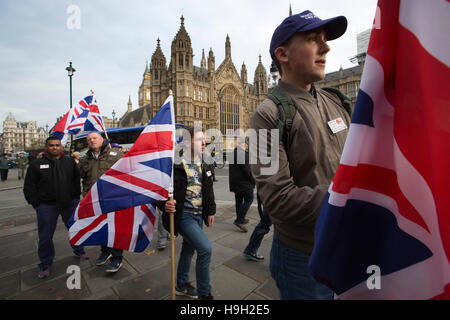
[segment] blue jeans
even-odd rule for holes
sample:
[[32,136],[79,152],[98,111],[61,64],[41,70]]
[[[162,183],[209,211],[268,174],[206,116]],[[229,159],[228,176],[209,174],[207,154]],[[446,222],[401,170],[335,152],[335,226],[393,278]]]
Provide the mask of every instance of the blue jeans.
[[245,222],[245,217],[252,203],[254,198],[253,189],[250,189],[245,191],[237,193],[235,191],[236,218],[235,223],[242,224]]
[[275,281],[279,290],[281,300],[329,300],[333,299],[333,294],[332,290],[315,280],[309,272],[308,263],[310,255],[298,250],[289,247],[283,243],[274,235],[270,259],[270,268],[271,274]]
[[259,248],[264,237],[267,233],[269,233],[272,223],[269,216],[268,212],[264,209],[263,208],[262,214],[264,218],[264,221],[261,219],[257,226],[255,228],[251,236],[248,244],[244,251],[245,254],[256,254]]
[[162,220],[162,212],[157,208],[158,217],[158,221],[157,225],[158,235],[157,244],[160,245],[166,245],[168,239],[170,239],[170,233],[164,228]]
[[202,230],[203,223],[202,214],[195,215],[191,213],[183,212],[180,223],[179,232],[183,236],[183,241],[177,271],[177,286],[180,287],[184,286],[189,280],[189,272],[192,259],[195,251],[197,251],[196,269],[197,295],[207,295],[211,293],[210,278],[210,270],[209,270],[211,259],[212,249],[210,241]]
[[[68,228],[67,224],[79,202],[79,199],[73,199],[68,207],[58,209],[55,205],[51,205],[42,203],[36,208],[39,240],[38,247],[38,255],[41,263],[39,265],[41,270],[45,269],[51,265],[55,256],[55,250],[53,242],[53,237],[56,227],[59,214],[61,216],[66,228]],[[73,252],[78,255],[84,254],[84,246],[72,246]]]

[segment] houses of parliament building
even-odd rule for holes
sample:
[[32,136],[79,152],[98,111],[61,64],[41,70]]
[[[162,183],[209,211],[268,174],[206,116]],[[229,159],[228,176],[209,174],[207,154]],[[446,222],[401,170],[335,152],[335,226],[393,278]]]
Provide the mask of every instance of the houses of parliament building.
[[131,100],[128,104],[128,110],[120,120],[119,127],[127,127],[145,125],[152,119],[172,90],[175,104],[176,122],[186,125],[194,125],[194,121],[201,121],[205,131],[212,128],[218,128],[222,134],[226,134],[227,129],[241,129],[245,131],[249,128],[249,118],[258,105],[266,98],[268,91],[268,79],[266,71],[259,56],[259,63],[254,74],[253,84],[248,83],[247,70],[244,63],[241,67],[240,73],[238,73],[232,61],[230,37],[226,36],[225,47],[225,58],[217,69],[213,51],[211,48],[207,56],[203,50],[200,66],[193,66],[193,52],[191,39],[185,28],[183,15],[179,30],[172,42],[170,59],[168,62],[160,46],[160,39],[157,40],[156,49],[152,55],[150,65],[146,65],[142,81],[138,92],[139,108],[132,110]]

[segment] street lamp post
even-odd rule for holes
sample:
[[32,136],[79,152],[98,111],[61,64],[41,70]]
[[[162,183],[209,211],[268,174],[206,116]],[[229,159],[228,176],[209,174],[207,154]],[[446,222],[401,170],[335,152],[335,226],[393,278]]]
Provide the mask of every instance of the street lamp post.
[[270,69],[270,73],[272,77],[273,80],[271,88],[272,87],[276,86],[278,80],[280,76],[279,71],[274,62],[272,60],[272,63]]
[[[76,69],[72,67],[72,62],[69,62],[69,67],[66,68],[66,70],[68,73],[68,74],[70,81],[70,108],[72,108],[72,76],[73,76]],[[71,138],[70,151],[71,153],[73,142],[73,137],[71,134]]]
[[113,122],[112,125],[113,129],[115,126],[115,116],[116,114],[114,109],[113,108],[112,114],[112,118]]

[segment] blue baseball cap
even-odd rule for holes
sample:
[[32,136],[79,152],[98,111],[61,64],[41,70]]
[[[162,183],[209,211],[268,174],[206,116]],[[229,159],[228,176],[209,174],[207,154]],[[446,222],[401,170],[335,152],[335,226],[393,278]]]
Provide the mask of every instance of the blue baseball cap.
[[273,60],[274,58],[274,51],[292,37],[295,33],[313,30],[322,27],[324,27],[327,36],[327,40],[333,40],[338,38],[344,34],[347,28],[347,19],[343,16],[334,17],[326,20],[322,20],[309,10],[307,10],[297,14],[287,17],[276,29],[273,34],[270,46],[270,54]]

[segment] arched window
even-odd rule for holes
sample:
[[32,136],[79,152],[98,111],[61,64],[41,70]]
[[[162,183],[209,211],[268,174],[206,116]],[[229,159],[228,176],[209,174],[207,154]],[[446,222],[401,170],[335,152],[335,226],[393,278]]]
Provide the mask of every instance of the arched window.
[[157,80],[158,80],[159,76],[158,74],[158,70],[155,70],[154,79]]
[[182,66],[183,66],[183,54],[180,53],[179,56],[179,65]]
[[227,134],[226,130],[229,129],[237,130],[240,127],[239,122],[239,110],[240,98],[239,94],[235,88],[231,86],[228,86],[221,91],[222,96],[220,100],[220,129],[223,134]]

